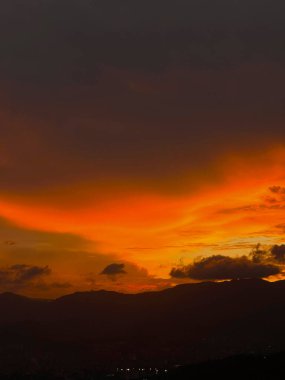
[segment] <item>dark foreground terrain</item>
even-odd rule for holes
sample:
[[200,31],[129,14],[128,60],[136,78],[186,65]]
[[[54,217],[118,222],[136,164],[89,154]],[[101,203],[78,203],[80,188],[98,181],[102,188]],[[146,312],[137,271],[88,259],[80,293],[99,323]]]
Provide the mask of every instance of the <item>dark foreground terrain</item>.
[[206,283],[182,285],[162,291],[133,295],[102,291],[72,294],[53,301],[35,300],[8,293],[0,295],[0,372],[8,374],[15,373],[34,373],[40,370],[51,371],[75,371],[79,368],[94,371],[116,373],[117,368],[126,372],[128,368],[152,368],[152,372],[157,368],[163,370],[179,366],[244,354],[249,355],[266,355],[285,350],[284,328],[285,314],[285,281],[272,283],[260,280],[237,280],[220,283]]
[[32,373],[26,373],[2,374],[1,380],[106,380],[111,378],[115,380],[173,380],[208,379],[217,378],[223,380],[231,379],[236,380],[240,379],[249,380],[255,379],[262,380],[271,380],[284,379],[285,361],[285,352],[267,355],[241,355],[228,358],[204,362],[187,366],[183,366],[167,369],[144,369],[144,371],[140,368],[125,369],[123,370],[118,368],[114,372],[90,370],[64,371],[39,370]]
[[157,377],[160,379],[168,380],[205,379],[211,379],[216,378],[222,380],[242,380],[252,380],[254,379],[259,380],[284,379],[285,371],[285,353],[280,353],[272,355],[248,356],[236,356],[225,359],[216,360],[178,368],[168,371],[166,375]]

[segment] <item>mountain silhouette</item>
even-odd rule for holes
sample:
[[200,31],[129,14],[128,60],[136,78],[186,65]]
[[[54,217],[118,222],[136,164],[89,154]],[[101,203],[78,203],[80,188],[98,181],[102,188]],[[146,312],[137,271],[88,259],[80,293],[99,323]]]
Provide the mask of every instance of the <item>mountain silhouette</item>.
[[179,363],[186,364],[244,353],[272,352],[285,349],[284,339],[282,334],[285,317],[285,281],[269,282],[258,279],[236,280],[217,283],[213,282],[180,285],[161,291],[136,294],[123,294],[104,290],[76,293],[49,301],[32,299],[9,293],[0,294],[0,350],[8,355],[10,362],[17,367],[23,361],[22,354],[29,352],[30,357],[39,362],[48,358],[49,365],[63,367],[78,366],[115,367],[121,365],[170,365]]

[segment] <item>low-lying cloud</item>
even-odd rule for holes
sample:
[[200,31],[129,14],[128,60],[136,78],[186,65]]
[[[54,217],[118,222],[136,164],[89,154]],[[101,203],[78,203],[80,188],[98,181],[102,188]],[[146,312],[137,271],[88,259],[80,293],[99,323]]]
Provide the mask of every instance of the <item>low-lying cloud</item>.
[[233,257],[221,255],[214,255],[207,257],[200,258],[190,265],[173,268],[170,273],[171,277],[180,279],[187,278],[195,280],[219,280],[245,278],[265,278],[273,275],[277,275],[282,272],[285,261],[285,245],[275,245],[267,250],[262,250],[258,244],[255,249],[247,256]]
[[51,273],[51,269],[47,266],[37,266],[22,264],[18,264],[7,267],[0,268],[0,288],[4,290],[22,288],[32,283],[37,280],[39,280],[43,277],[47,276]]

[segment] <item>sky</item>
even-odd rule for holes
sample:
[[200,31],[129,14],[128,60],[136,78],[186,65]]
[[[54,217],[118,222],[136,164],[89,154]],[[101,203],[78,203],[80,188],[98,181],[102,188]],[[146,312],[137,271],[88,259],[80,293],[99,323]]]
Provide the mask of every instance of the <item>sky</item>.
[[[272,280],[283,278],[283,261],[273,253],[283,248],[285,225],[285,106],[284,2],[280,0],[186,0],[2,0],[0,4],[0,199],[0,291],[11,291],[35,297],[51,298],[76,291],[103,289],[131,292],[157,290],[186,281],[217,280],[254,275]],[[257,256],[251,253],[253,249],[267,253]],[[197,274],[197,266],[202,266],[206,272]],[[228,271],[229,265],[239,269]],[[215,270],[209,272],[209,263]]]

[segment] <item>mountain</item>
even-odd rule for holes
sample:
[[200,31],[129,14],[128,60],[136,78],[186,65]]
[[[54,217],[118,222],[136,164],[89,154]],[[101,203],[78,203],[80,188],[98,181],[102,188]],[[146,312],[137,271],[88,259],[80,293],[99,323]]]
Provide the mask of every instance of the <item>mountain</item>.
[[0,295],[0,352],[8,356],[12,368],[33,358],[33,362],[41,363],[47,361],[49,366],[72,367],[105,367],[149,365],[162,366],[180,363],[185,364],[243,353],[255,353],[285,349],[285,345],[282,332],[285,318],[285,281],[271,282],[254,280],[237,280],[217,283],[209,282],[194,284],[185,284],[161,291],[138,294],[123,294],[106,291],[95,291],[71,294],[51,301],[36,300],[7,293]]
[[241,379],[246,380],[258,379],[267,380],[271,380],[276,379],[280,380],[284,378],[284,370],[285,352],[281,352],[269,355],[240,355],[218,360],[215,360],[171,369],[165,373],[159,374],[158,379],[163,380],[177,380],[200,379],[218,378],[222,380],[224,379],[239,380]]

